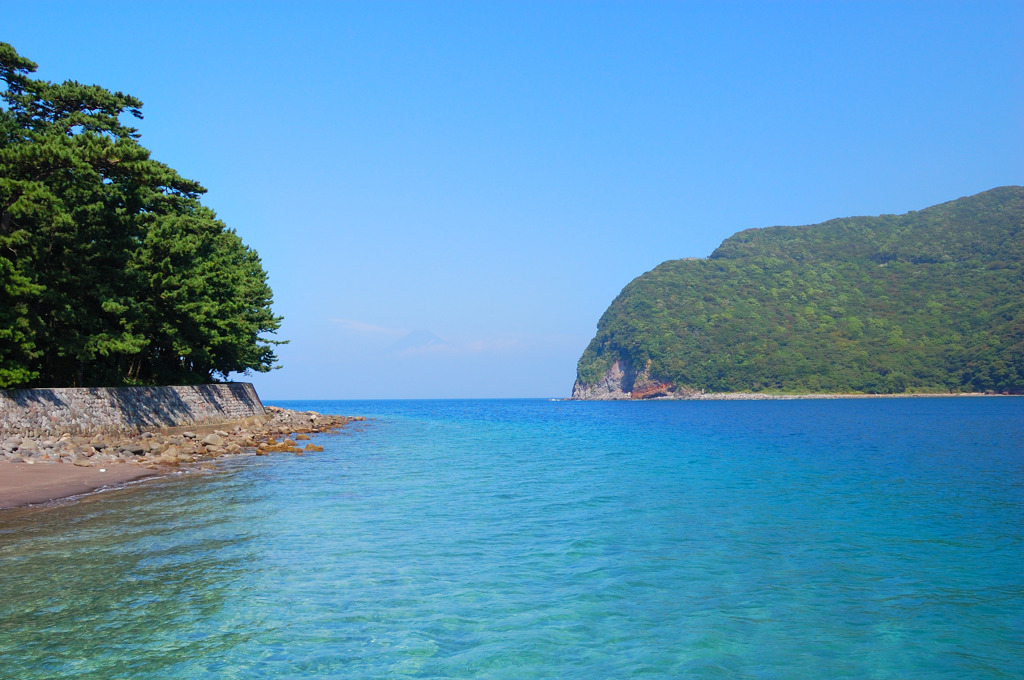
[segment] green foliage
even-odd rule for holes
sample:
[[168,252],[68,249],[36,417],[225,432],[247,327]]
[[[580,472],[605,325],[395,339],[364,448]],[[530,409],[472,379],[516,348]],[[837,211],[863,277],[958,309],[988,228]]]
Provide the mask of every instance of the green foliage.
[[817,225],[745,230],[726,240],[708,259],[668,261],[627,285],[598,322],[598,332],[578,362],[578,380],[593,385],[613,362],[622,359],[641,369],[647,367],[652,378],[690,388],[724,392],[735,391],[875,393],[982,391],[1024,393],[1024,187],[1004,187],[904,215],[839,219]]
[[202,383],[231,372],[268,371],[275,365],[274,342],[261,336],[276,331],[282,320],[271,313],[272,295],[258,257],[198,199],[206,190],[157,161],[138,142],[138,131],[120,121],[123,116],[141,117],[142,102],[129,95],[71,81],[57,84],[28,77],[37,66],[0,42],[0,78],[6,85],[0,104],[0,387],[177,383]]

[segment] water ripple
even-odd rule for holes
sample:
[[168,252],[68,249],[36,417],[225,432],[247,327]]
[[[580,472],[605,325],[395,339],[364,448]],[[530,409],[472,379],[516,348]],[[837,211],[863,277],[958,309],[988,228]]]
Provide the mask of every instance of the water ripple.
[[308,403],[301,407],[378,416],[361,434],[319,437],[326,450],[317,456],[240,459],[219,475],[187,476],[93,497],[72,506],[9,513],[0,519],[0,677],[218,678],[680,678],[995,678],[1023,676],[1024,565],[1024,403],[1020,400],[926,400],[600,404],[535,401]]

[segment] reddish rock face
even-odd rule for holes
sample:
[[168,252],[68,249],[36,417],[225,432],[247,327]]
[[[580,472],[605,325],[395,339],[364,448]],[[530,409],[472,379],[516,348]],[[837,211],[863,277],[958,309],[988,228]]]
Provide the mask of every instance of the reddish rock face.
[[635,385],[631,395],[631,400],[644,399],[648,399],[667,396],[675,386],[671,383],[652,382],[642,386]]
[[706,398],[702,392],[689,387],[671,382],[664,382],[650,377],[649,366],[639,371],[626,361],[617,361],[609,367],[601,380],[594,385],[575,383],[572,398],[584,400],[638,400],[661,399],[693,399]]
[[674,384],[651,379],[647,367],[639,371],[626,361],[616,361],[606,372],[603,378],[596,385],[584,385],[577,382],[574,386],[573,399],[598,400],[640,400],[672,396],[677,389]]

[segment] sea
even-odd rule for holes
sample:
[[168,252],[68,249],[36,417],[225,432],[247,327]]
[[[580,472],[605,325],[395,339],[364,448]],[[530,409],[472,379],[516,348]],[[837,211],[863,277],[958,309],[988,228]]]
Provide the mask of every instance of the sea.
[[289,408],[369,417],[336,434],[314,435],[323,453],[240,457],[219,464],[217,472],[181,474],[67,502],[0,513],[0,677],[139,679],[210,678],[782,678],[1024,678],[1024,398],[881,398],[837,400],[597,402],[531,400],[347,401],[270,402]]

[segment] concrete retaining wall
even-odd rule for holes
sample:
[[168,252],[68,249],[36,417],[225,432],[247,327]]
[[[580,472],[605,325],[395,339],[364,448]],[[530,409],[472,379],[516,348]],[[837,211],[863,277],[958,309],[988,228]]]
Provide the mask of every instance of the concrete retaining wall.
[[53,388],[0,391],[0,433],[16,433],[35,436],[86,433],[135,432],[158,428],[223,423],[264,414],[264,408],[253,386],[248,383],[224,383],[189,386],[133,387],[119,388]]

